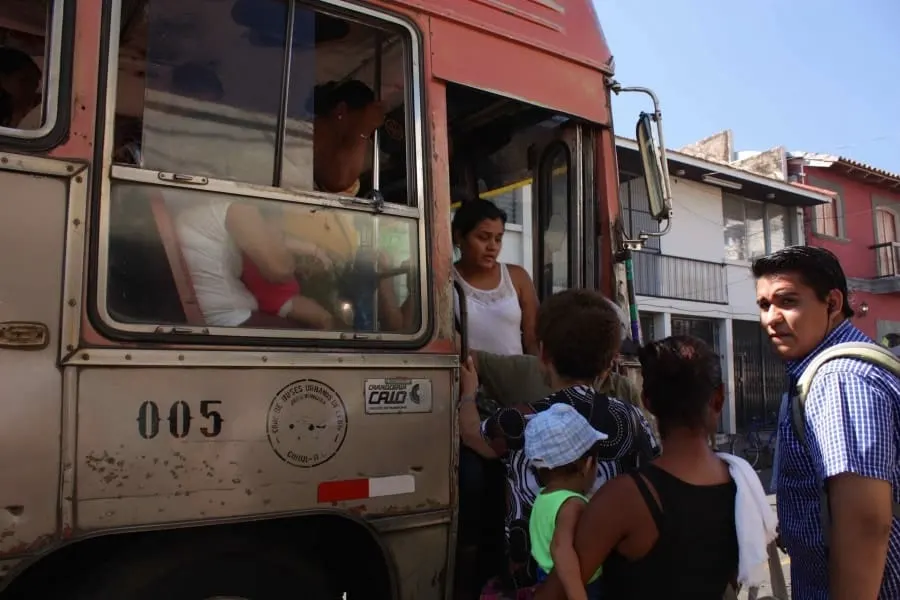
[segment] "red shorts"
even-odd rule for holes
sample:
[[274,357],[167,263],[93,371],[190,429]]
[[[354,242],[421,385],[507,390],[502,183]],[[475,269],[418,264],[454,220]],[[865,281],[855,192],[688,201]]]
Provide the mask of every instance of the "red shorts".
[[259,310],[264,313],[285,317],[288,308],[288,302],[300,293],[300,284],[295,280],[284,283],[272,283],[265,279],[253,261],[245,255],[243,261],[241,280],[258,302]]

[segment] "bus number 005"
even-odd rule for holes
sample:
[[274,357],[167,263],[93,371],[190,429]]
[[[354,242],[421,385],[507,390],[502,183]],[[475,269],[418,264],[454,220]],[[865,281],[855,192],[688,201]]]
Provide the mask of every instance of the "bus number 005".
[[[159,434],[161,421],[168,421],[170,434],[176,438],[184,438],[190,433],[193,417],[190,405],[184,401],[178,401],[172,404],[166,416],[162,415],[156,402],[144,401],[139,408],[137,420],[139,434],[145,439],[153,439]],[[224,419],[218,411],[212,409],[223,402],[214,400],[204,400],[200,402],[199,410],[201,417],[207,419],[209,423],[200,427],[202,435],[209,438],[218,436],[221,432]]]

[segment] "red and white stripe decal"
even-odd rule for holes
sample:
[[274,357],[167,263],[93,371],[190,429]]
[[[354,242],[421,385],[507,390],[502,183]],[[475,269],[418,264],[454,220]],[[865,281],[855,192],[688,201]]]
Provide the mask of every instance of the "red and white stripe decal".
[[323,482],[319,484],[317,498],[319,503],[354,500],[413,493],[415,492],[415,477],[411,475],[398,475],[392,476]]

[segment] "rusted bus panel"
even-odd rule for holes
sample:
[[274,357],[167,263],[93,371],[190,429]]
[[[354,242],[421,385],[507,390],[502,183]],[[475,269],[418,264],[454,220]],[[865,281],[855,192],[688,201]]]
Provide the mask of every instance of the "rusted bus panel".
[[568,114],[581,117],[600,124],[609,124],[610,116],[606,102],[606,76],[599,70],[573,62],[567,62],[534,48],[516,45],[505,39],[474,30],[454,22],[434,18],[431,22],[431,39],[435,51],[433,57],[433,76],[550,108]]
[[95,118],[97,108],[98,74],[97,66],[100,62],[100,38],[103,0],[78,0],[76,7],[75,40],[75,50],[73,62],[71,121],[69,125],[69,136],[64,143],[50,152],[52,156],[70,159],[91,160],[94,146]]
[[[594,183],[598,202],[598,230],[600,282],[600,290],[608,294],[613,298],[617,298],[620,292],[620,284],[624,284],[624,273],[618,278],[613,267],[616,239],[615,223],[619,217],[619,182],[615,143],[615,136],[611,128],[600,128],[595,137],[597,145],[596,152],[595,179]],[[606,90],[604,97],[608,107],[611,94]]]
[[[595,14],[591,0],[395,0],[382,2],[388,6],[395,4],[405,5],[447,21],[451,21],[496,37],[532,47],[544,53],[598,69],[609,68],[612,56]],[[449,53],[454,47],[445,47]]]
[[18,331],[24,333],[43,327],[48,336],[45,347],[16,344],[16,333],[3,334],[0,351],[0,482],[0,558],[32,553],[49,544],[56,535],[60,462],[61,376],[57,366],[60,314],[60,305],[69,185],[68,178],[5,170],[11,168],[25,168],[32,159],[5,154],[0,161],[0,216],[0,330],[16,322],[26,323]]
[[[77,483],[77,528],[82,531],[135,525],[295,511],[318,507],[345,509],[366,516],[392,515],[449,508],[451,501],[449,469],[452,445],[451,369],[280,369],[82,368],[79,383]],[[366,382],[401,377],[430,382],[431,408],[423,383],[417,412],[366,414]],[[414,490],[391,491],[387,495],[333,502],[319,502],[320,482],[398,476],[413,482]]]
[[[430,161],[432,165],[431,189],[429,194],[431,217],[431,265],[435,290],[436,322],[435,332],[438,339],[450,339],[454,334],[452,314],[453,304],[450,270],[452,262],[453,243],[450,234],[450,217],[452,200],[450,196],[449,161],[449,148],[447,122],[446,85],[441,81],[430,79],[427,84],[426,95],[428,102],[426,108],[429,119],[428,133],[430,149]],[[426,45],[426,72],[430,71],[431,63],[431,56]]]
[[401,530],[384,534],[383,541],[388,548],[396,567],[401,591],[400,600],[446,600],[446,587],[451,579],[447,567],[447,555],[449,526],[439,524],[426,527],[405,528]]

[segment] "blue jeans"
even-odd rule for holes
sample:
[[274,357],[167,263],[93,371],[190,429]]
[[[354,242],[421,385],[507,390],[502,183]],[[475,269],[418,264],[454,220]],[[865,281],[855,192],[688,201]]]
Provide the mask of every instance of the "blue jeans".
[[[602,600],[602,576],[593,582],[589,583],[586,587],[589,600]],[[537,570],[537,579],[538,583],[543,583],[547,577],[547,573],[539,567]]]

